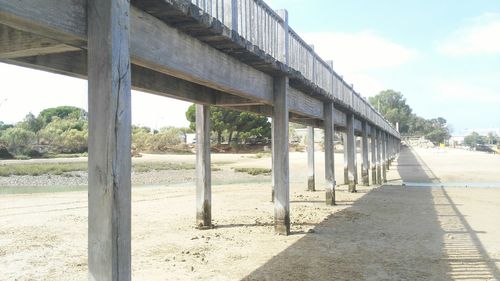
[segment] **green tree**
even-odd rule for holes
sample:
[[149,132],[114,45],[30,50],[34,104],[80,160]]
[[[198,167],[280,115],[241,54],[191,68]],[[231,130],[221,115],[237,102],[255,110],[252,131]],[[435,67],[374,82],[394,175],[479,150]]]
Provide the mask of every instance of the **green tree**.
[[17,126],[35,133],[37,141],[38,145],[40,141],[39,136],[39,132],[43,127],[43,123],[40,118],[36,118],[34,114],[30,112],[25,117],[22,122],[18,123]]
[[412,110],[408,104],[407,106],[406,100],[401,93],[393,90],[387,90],[380,92],[377,96],[369,97],[369,101],[387,120],[393,124],[399,123],[399,129],[402,134],[409,132],[410,121],[412,117]]
[[87,112],[81,108],[70,106],[59,106],[59,107],[45,109],[45,110],[41,111],[38,117],[44,124],[48,124],[52,121],[55,116],[61,119],[67,119],[65,118],[80,120],[87,120]]
[[23,154],[27,151],[29,147],[35,143],[36,139],[35,133],[20,127],[7,128],[1,135],[0,138],[0,142],[6,145],[8,149],[11,153],[19,154]]
[[[237,111],[214,106],[210,106],[211,129],[216,135],[218,145],[222,142],[223,133],[226,133],[228,137],[228,142],[230,145],[233,141],[233,135],[236,134],[238,139],[240,138],[244,140],[250,137],[270,137],[271,133],[271,125],[266,117],[260,116],[254,113],[242,112]],[[196,108],[194,104],[187,109],[186,117],[190,124],[191,129],[195,130],[196,124]]]
[[478,134],[479,133],[473,132],[472,133],[464,138],[464,144],[470,147],[475,147],[478,145],[483,145],[487,142],[487,138]]

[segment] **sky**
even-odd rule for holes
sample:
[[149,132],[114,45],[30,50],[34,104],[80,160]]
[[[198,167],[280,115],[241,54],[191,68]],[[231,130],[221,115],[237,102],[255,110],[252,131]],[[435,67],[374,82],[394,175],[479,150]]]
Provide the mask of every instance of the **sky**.
[[[444,117],[452,127],[454,136],[472,128],[500,128],[500,0],[405,0],[351,0],[347,1],[331,0],[265,0],[274,9],[288,9],[290,26],[307,42],[314,45],[317,53],[325,60],[333,60],[335,69],[364,96],[372,96],[387,88],[401,92],[416,114],[426,118]],[[0,63],[0,121],[11,123],[19,121],[29,112],[36,114],[44,108],[61,105],[73,105],[87,109],[87,90],[86,81],[8,65]],[[167,126],[188,126],[184,113],[190,104],[183,102],[133,91],[132,100],[132,123],[157,128]]]

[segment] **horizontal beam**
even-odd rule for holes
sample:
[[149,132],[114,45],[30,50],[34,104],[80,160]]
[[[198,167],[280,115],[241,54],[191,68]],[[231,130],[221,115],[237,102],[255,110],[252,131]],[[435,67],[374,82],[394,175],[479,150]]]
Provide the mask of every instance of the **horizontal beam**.
[[47,54],[54,53],[59,53],[78,50],[77,48],[64,44],[54,40],[16,29],[0,24],[0,59],[14,58]]
[[[132,63],[140,66],[232,94],[259,101],[268,102],[272,100],[272,80],[270,76],[249,66],[174,28],[167,25],[158,19],[132,6],[130,18],[130,46]],[[74,46],[85,48],[87,39],[86,0],[60,1],[56,0],[20,1],[0,0],[0,23],[19,29],[29,31]]]

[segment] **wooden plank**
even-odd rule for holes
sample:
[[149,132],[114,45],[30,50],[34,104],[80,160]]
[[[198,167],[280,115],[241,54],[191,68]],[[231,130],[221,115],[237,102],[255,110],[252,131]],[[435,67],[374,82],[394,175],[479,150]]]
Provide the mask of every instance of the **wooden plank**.
[[289,150],[288,152],[289,142],[288,131],[289,125],[288,123],[289,119],[288,104],[287,100],[288,96],[288,77],[276,77],[274,84],[274,99],[273,122],[273,161],[274,187],[275,219],[274,224],[276,233],[286,235],[290,234],[290,221],[289,206],[290,202],[289,195]]
[[211,218],[211,171],[210,140],[210,113],[209,106],[197,104],[196,107],[196,204],[197,208],[196,217],[196,224],[199,229],[207,229],[212,227]]
[[79,49],[59,42],[54,40],[16,29],[0,24],[0,59],[5,59],[30,56],[41,55],[53,53],[60,53],[70,51],[80,50]]
[[332,102],[325,102],[324,105],[324,127],[325,167],[325,201],[327,205],[336,205],[335,187],[336,183],[335,181],[334,150],[334,135],[335,131],[333,119],[334,119],[334,108]]
[[308,125],[307,130],[307,145],[308,167],[308,191],[315,191],[315,174],[314,153],[314,127]]
[[131,280],[131,75],[129,47],[129,2],[124,0],[89,0],[89,41],[88,79],[89,89],[89,189],[88,252],[89,280]]
[[356,152],[356,141],[354,133],[354,118],[352,114],[347,114],[347,151],[348,173],[348,185],[349,192],[356,192],[356,175],[357,173],[355,164]]
[[363,185],[368,186],[369,186],[369,152],[368,147],[369,149],[368,142],[368,129],[367,122],[365,121],[363,122],[362,123],[362,158],[362,181]]

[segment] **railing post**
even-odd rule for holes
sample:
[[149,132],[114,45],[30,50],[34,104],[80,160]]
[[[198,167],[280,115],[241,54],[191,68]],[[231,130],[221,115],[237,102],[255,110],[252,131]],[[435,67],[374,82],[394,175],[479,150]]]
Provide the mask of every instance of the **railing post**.
[[277,10],[276,13],[282,18],[283,22],[283,32],[279,34],[278,39],[279,42],[278,45],[280,51],[280,55],[278,59],[282,61],[284,64],[288,65],[289,63],[289,36],[288,15],[288,11],[283,9],[281,10]]
[[238,32],[238,0],[223,0],[223,23],[229,28],[236,32]]

